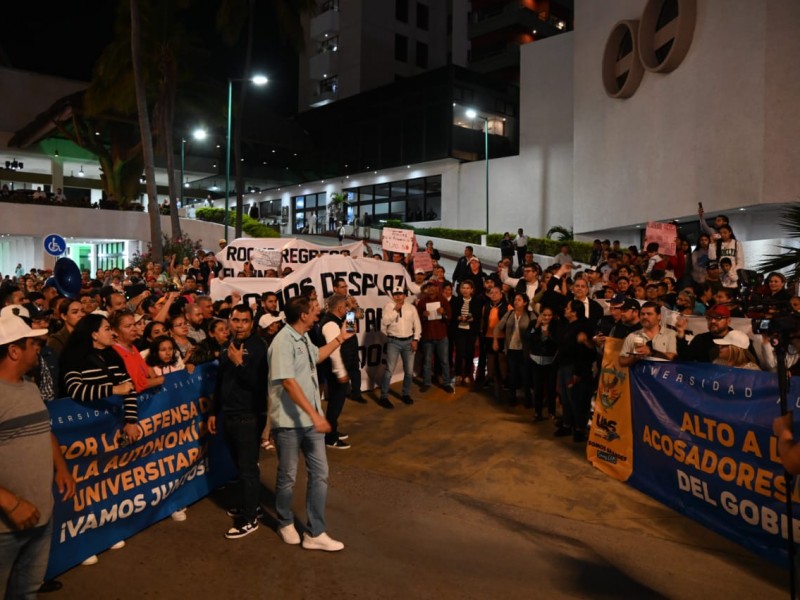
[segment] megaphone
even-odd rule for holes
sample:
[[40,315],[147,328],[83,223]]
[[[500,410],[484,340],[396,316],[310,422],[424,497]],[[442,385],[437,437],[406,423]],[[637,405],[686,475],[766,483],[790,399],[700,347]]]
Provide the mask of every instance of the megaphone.
[[53,273],[53,277],[55,285],[60,294],[70,299],[79,296],[82,285],[80,269],[74,261],[66,257],[62,257],[57,260],[54,266]]

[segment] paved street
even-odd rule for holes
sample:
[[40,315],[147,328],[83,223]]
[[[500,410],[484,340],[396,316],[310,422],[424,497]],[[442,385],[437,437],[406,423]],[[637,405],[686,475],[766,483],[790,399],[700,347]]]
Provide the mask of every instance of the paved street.
[[[480,599],[545,598],[785,598],[785,573],[634,490],[595,471],[585,459],[582,445],[552,437],[551,423],[531,423],[525,410],[501,406],[488,396],[459,389],[454,396],[433,388],[424,398],[414,386],[417,403],[407,407],[394,398],[394,411],[347,401],[340,428],[350,434],[351,450],[329,451],[331,470],[328,516],[329,533],[347,545],[341,553],[329,554],[283,545],[274,531],[272,503],[276,464],[275,453],[262,453],[263,504],[269,515],[255,534],[231,542],[222,536],[232,521],[224,514],[225,490],[192,506],[183,524],[167,519],[128,540],[126,549],[102,553],[98,565],[76,568],[60,577],[66,587],[51,598],[342,598],[353,599],[436,598]],[[299,482],[295,506],[302,520],[304,480]]]

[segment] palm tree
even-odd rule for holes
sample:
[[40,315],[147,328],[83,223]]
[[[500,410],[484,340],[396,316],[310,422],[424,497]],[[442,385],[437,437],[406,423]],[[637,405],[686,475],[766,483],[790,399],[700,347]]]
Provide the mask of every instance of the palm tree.
[[[181,237],[177,203],[180,183],[176,183],[173,139],[174,135],[174,120],[178,86],[182,79],[192,81],[195,65],[202,61],[203,53],[192,47],[182,23],[181,12],[189,8],[190,0],[172,0],[164,2],[151,2],[139,7],[139,41],[142,51],[137,57],[141,62],[145,88],[151,91],[148,103],[152,108],[152,126],[156,141],[155,151],[166,158],[167,164],[172,240]],[[115,27],[117,34],[114,41],[103,51],[95,69],[95,75],[87,93],[88,106],[94,112],[110,112],[122,115],[133,115],[137,109],[132,68],[132,54],[129,46],[131,25],[126,11],[120,11]],[[199,92],[191,94],[203,97]]]
[[141,56],[140,35],[140,18],[138,4],[138,0],[130,0],[131,28],[131,53],[140,130],[145,167],[152,254],[153,260],[159,263],[163,261],[163,250],[161,236],[160,216],[157,199],[157,190],[155,179],[154,157],[146,92]]
[[333,211],[336,217],[336,220],[344,222],[347,213],[346,209],[349,204],[348,195],[342,192],[332,193],[330,197],[333,207]]
[[554,239],[562,241],[570,241],[574,239],[574,234],[572,228],[568,228],[561,226],[557,225],[552,227],[547,231],[546,236],[549,239]]
[[[787,246],[781,245],[777,248],[782,251],[780,254],[772,254],[763,259],[758,266],[758,270],[763,272],[782,271],[785,269],[791,269],[792,275],[796,280],[800,275],[800,246]],[[800,202],[789,205],[787,205],[779,221],[779,225],[785,232],[787,237],[795,239],[800,238]]]

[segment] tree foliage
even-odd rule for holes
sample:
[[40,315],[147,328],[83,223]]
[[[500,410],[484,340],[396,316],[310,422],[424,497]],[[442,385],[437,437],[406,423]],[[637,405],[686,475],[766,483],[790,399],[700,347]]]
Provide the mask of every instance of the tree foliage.
[[[787,246],[783,245],[777,246],[781,253],[767,255],[758,266],[758,270],[764,272],[791,270],[791,276],[796,279],[800,278],[800,244],[796,246]],[[778,224],[785,233],[786,237],[794,239],[800,238],[800,201],[786,206]]]

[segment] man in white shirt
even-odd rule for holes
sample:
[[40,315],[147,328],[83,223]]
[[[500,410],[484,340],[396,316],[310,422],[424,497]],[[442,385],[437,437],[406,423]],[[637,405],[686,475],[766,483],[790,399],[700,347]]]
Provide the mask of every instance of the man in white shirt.
[[506,269],[500,270],[500,276],[503,284],[508,285],[514,288],[515,292],[525,293],[529,299],[529,305],[528,310],[535,313],[535,303],[534,298],[541,287],[539,279],[541,268],[537,263],[527,263],[523,265],[522,278],[509,277]]
[[406,295],[403,287],[395,287],[392,292],[392,302],[386,305],[383,310],[381,324],[381,332],[387,336],[386,367],[381,386],[381,394],[378,404],[383,407],[389,409],[394,407],[387,397],[391,380],[398,358],[402,358],[404,373],[402,396],[402,401],[406,404],[413,404],[413,400],[410,395],[413,378],[413,371],[414,357],[422,331],[421,324],[418,313],[415,307],[405,303]]
[[641,307],[639,316],[642,329],[629,334],[624,340],[619,359],[620,366],[630,367],[640,360],[661,361],[671,361],[677,359],[677,340],[676,335],[673,331],[660,326],[660,308],[655,302],[646,302]]
[[527,252],[528,236],[524,235],[522,228],[518,228],[518,233],[514,241],[515,242],[518,268],[525,264],[526,252]]

